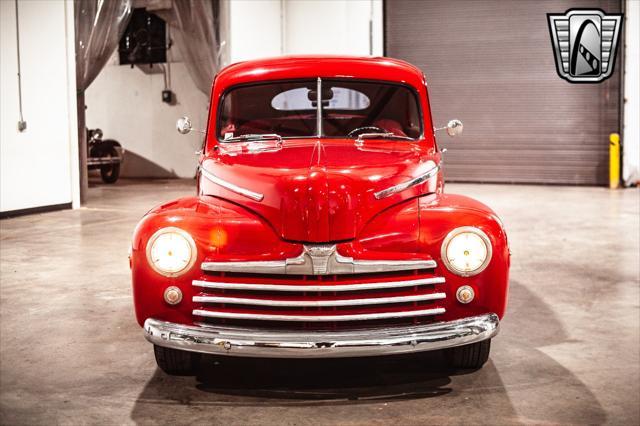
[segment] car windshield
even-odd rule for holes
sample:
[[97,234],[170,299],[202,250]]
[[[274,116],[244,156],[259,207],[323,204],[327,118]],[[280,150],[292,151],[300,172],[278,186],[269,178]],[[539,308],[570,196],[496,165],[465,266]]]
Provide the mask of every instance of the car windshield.
[[[218,126],[218,138],[224,141],[244,140],[248,137],[259,140],[261,135],[268,137],[296,138],[303,137],[373,137],[407,139],[415,139],[421,136],[422,126],[416,94],[413,90],[403,85],[380,82],[369,82],[354,80],[320,79],[312,80],[267,83],[233,88],[224,95],[220,107]],[[318,107],[318,91],[321,103]]]

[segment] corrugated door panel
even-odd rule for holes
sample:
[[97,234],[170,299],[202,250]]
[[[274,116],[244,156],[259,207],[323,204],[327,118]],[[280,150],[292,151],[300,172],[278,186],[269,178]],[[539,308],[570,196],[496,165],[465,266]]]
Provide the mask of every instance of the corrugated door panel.
[[600,8],[609,13],[620,12],[620,1],[528,1],[480,0],[428,1],[385,0],[385,37],[386,55],[406,60],[420,67],[426,73],[431,99],[431,106],[435,124],[442,127],[451,118],[460,118],[465,126],[463,136],[451,139],[443,133],[438,134],[439,143],[449,151],[445,154],[445,176],[451,181],[546,183],[603,185],[608,181],[608,134],[619,131],[620,54],[616,59],[616,68],[611,78],[599,84],[571,84],[557,76],[547,22],[546,13],[562,13],[571,8]]

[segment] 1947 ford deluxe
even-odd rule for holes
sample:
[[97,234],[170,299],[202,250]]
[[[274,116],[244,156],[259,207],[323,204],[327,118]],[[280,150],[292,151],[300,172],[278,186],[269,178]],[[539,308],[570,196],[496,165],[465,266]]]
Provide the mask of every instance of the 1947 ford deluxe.
[[[158,366],[171,375],[192,373],[201,353],[231,356],[278,358],[355,357],[406,353],[442,349],[453,368],[479,368],[488,360],[491,338],[495,336],[506,306],[510,257],[505,230],[492,209],[466,196],[444,194],[442,152],[436,143],[425,78],[419,69],[403,61],[386,58],[287,57],[234,64],[221,71],[214,80],[204,146],[199,158],[196,195],[175,200],[150,210],[135,229],[130,256],[136,317],[148,341],[153,342]],[[453,120],[443,129],[452,136],[462,131],[462,122]],[[178,131],[185,134],[192,129],[187,117],[178,120]]]

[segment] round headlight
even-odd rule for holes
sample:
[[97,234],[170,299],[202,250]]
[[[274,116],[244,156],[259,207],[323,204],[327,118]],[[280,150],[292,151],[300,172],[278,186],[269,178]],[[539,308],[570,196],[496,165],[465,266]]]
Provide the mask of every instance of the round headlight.
[[474,227],[461,227],[455,229],[449,233],[442,243],[441,256],[444,263],[448,270],[458,275],[467,277],[475,275],[483,271],[488,265],[491,259],[492,253],[491,243],[487,235],[479,229]]
[[195,261],[197,252],[196,246],[192,237],[186,232],[178,228],[172,227],[167,227],[159,230],[148,240],[146,253],[148,261],[154,270],[159,273],[166,276],[173,277],[178,276],[188,271]]

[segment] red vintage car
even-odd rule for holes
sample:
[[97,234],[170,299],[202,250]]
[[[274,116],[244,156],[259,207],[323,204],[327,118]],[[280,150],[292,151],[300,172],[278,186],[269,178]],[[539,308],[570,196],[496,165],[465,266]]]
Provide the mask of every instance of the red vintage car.
[[[209,118],[197,178],[197,194],[162,204],[146,214],[135,230],[130,258],[136,315],[147,339],[153,344],[158,367],[170,374],[190,374],[202,353],[229,356],[279,358],[356,357],[406,353],[443,349],[454,368],[479,368],[488,360],[491,338],[495,336],[506,306],[510,257],[505,229],[492,209],[468,197],[443,193],[443,154],[436,142],[425,77],[417,67],[391,58],[291,57],[237,63],[222,70],[214,80]],[[452,136],[462,131],[462,123],[453,119],[444,129]],[[177,120],[181,134],[192,130],[187,117]]]

